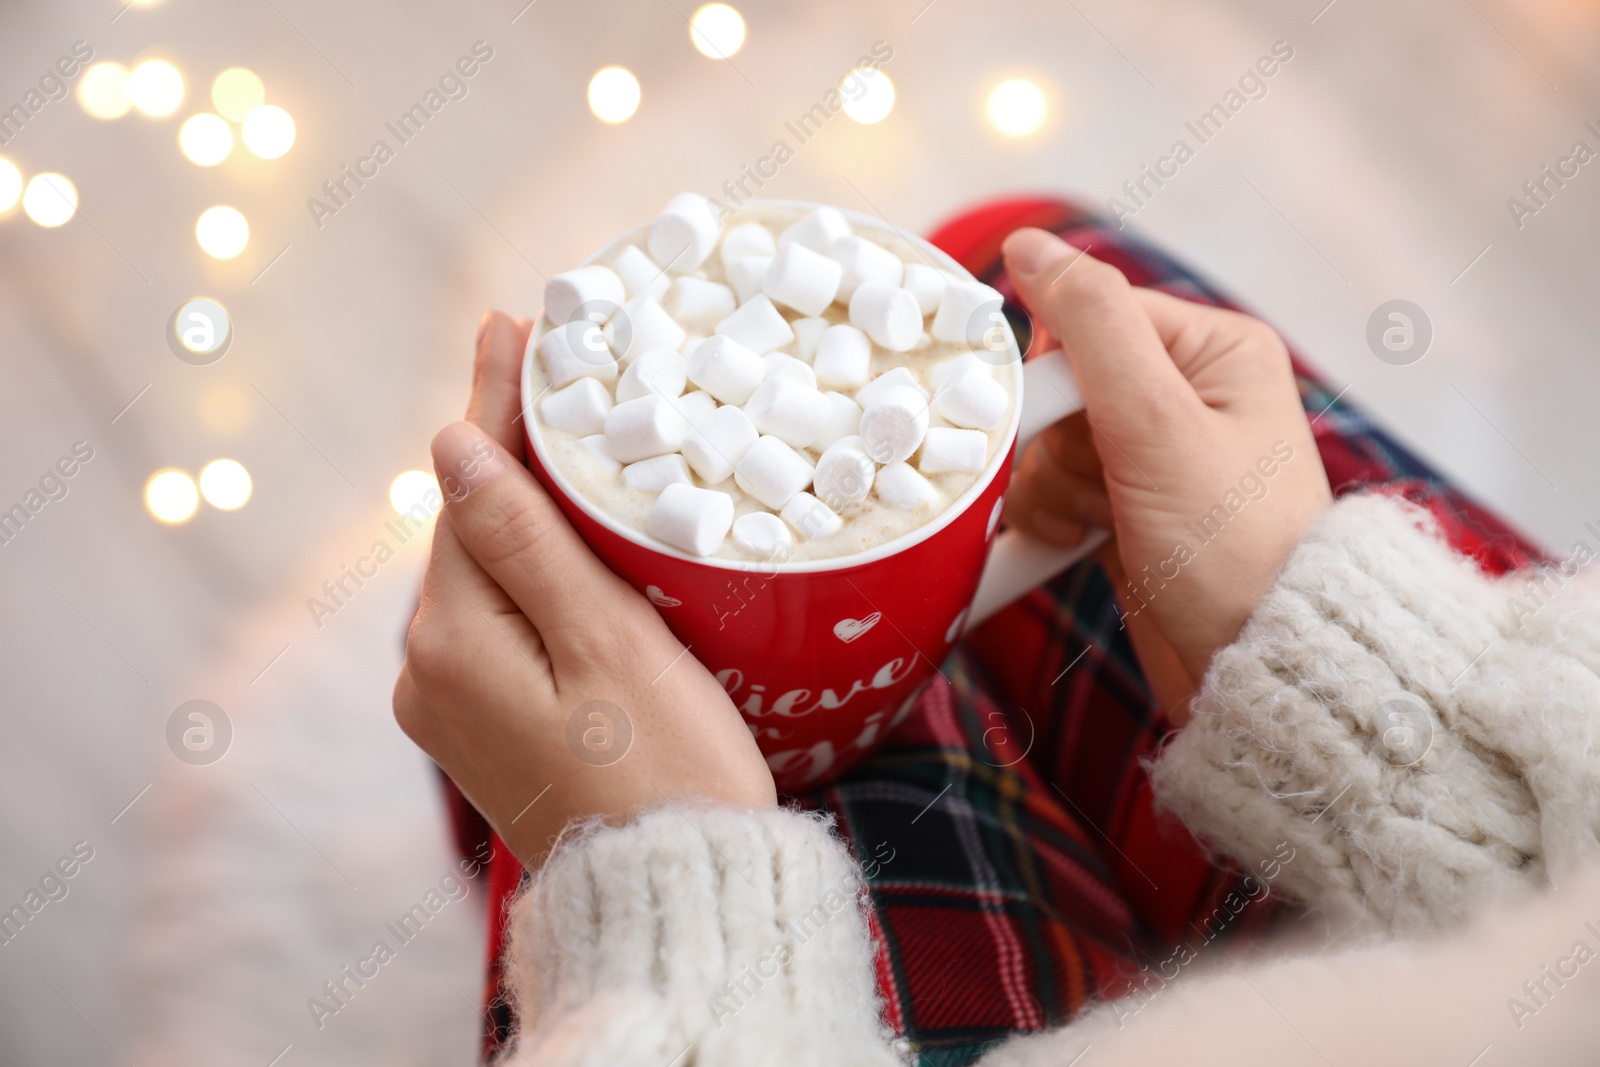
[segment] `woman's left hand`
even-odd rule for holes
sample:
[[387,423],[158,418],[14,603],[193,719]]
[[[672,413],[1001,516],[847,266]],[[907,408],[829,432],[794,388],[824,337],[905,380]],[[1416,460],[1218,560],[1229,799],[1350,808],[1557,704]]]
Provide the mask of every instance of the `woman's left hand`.
[[480,329],[469,420],[446,427],[433,441],[434,464],[447,502],[437,525],[423,592],[394,694],[395,717],[407,734],[441,765],[523,862],[536,865],[570,821],[597,816],[618,822],[645,808],[680,799],[707,799],[755,808],[776,803],[773,779],[752,737],[724,690],[672,634],[648,601],[596,558],[523,464],[519,367],[531,324],[490,312]]

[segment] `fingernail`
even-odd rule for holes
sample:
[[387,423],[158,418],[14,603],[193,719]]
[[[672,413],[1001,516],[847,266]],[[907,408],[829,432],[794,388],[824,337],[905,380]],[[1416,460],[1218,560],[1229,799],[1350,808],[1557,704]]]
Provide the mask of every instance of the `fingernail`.
[[1080,543],[1084,534],[1084,528],[1081,523],[1049,512],[1039,511],[1033,515],[1033,526],[1038,535],[1045,540],[1062,547],[1066,547]]
[[486,311],[480,321],[475,340],[474,351],[481,347],[487,334],[494,315],[494,311]]
[[456,503],[470,492],[504,473],[509,467],[504,451],[477,426],[466,422],[457,422],[441,430],[432,441],[432,453],[436,474],[445,497]]
[[1054,234],[1035,228],[1026,228],[1014,232],[1004,242],[1004,251],[1008,267],[1013,271],[1028,276],[1039,274],[1051,266],[1062,262],[1077,251]]

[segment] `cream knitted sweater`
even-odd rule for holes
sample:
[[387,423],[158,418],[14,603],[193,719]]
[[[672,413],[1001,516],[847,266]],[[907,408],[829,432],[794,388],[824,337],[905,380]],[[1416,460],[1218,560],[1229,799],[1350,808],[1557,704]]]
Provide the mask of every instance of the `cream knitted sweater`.
[[[1360,496],[1329,507],[1306,534],[1237,640],[1215,657],[1187,724],[1151,767],[1158,799],[1222,853],[1247,866],[1294,848],[1275,883],[1368,947],[1191,980],[1129,1022],[1112,1004],[1060,1031],[1014,1040],[984,1057],[984,1067],[1066,1066],[1098,1047],[1092,1067],[1179,1051],[1187,1062],[1320,1063],[1339,1052],[1366,1063],[1415,1062],[1463,1044],[1462,1065],[1495,1040],[1522,1042],[1508,1062],[1560,1062],[1575,1019],[1596,1018],[1600,979],[1522,994],[1521,983],[1571,951],[1577,938],[1600,950],[1600,878],[1565,879],[1600,851],[1600,589],[1568,574],[1546,580],[1536,601],[1524,575],[1492,582],[1441,543],[1421,512],[1390,499]],[[858,869],[824,822],[796,812],[667,806],[617,828],[588,827],[569,835],[513,910],[508,966],[521,1032],[505,1061],[581,1067],[851,1067],[902,1062],[880,1024]],[[1561,881],[1565,891],[1427,949],[1372,945],[1377,937],[1411,937],[1455,926],[1491,899]]]

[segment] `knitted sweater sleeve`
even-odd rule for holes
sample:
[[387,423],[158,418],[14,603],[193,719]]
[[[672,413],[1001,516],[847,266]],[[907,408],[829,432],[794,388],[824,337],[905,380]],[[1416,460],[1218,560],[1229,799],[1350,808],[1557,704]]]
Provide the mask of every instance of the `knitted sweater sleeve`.
[[1158,800],[1222,852],[1251,870],[1270,862],[1279,887],[1327,915],[1334,931],[1410,933],[1453,924],[1486,897],[1547,884],[1596,854],[1600,822],[1600,595],[1581,566],[1594,552],[1580,544],[1563,569],[1493,581],[1439,540],[1425,512],[1391,498],[1361,495],[1327,508],[1304,537],[1236,641],[1215,657],[1185,725],[1150,768]]
[[826,821],[803,812],[668,805],[620,826],[586,827],[565,837],[529,888],[511,906],[506,972],[520,1026],[515,1042],[499,1062],[547,1067],[894,1067],[899,1063],[880,1018],[859,870]]

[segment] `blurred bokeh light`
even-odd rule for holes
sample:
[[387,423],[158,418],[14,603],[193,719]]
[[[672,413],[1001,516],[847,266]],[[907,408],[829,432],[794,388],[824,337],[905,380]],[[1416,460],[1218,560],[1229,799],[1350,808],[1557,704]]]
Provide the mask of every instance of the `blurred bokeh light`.
[[738,11],[727,4],[713,3],[701,6],[690,19],[690,37],[696,49],[706,56],[719,59],[731,56],[739,51],[745,41],[746,29],[744,20]]
[[251,498],[253,487],[251,476],[243,465],[233,459],[216,459],[208,464],[200,471],[199,490],[208,503],[221,510],[232,511],[243,507]]
[[419,470],[408,470],[397,476],[390,485],[389,500],[395,511],[404,514],[420,504],[429,509],[427,498],[431,492],[437,492],[438,486],[435,476],[430,472]]
[[216,109],[224,118],[241,123],[251,111],[265,103],[265,87],[260,77],[247,68],[236,67],[223,71],[214,81],[212,87],[212,100]]
[[232,259],[241,253],[248,244],[249,228],[247,220],[237,209],[227,206],[215,206],[206,210],[197,220],[196,235],[201,248],[209,255],[218,259]]
[[263,159],[276,159],[287,153],[295,141],[296,127],[293,119],[287,111],[274,105],[261,105],[251,110],[242,122],[242,136],[246,146],[252,153]]
[[126,115],[133,105],[129,90],[129,73],[126,67],[117,62],[98,62],[88,67],[81,76],[76,91],[77,99],[87,114],[97,119],[112,120]]
[[988,121],[999,132],[1006,136],[1019,138],[1035,133],[1043,126],[1048,110],[1047,100],[1042,89],[1033,81],[1018,78],[1006,81],[997,86],[988,96],[986,107]]
[[597,72],[591,80],[588,89],[588,100],[591,111],[603,122],[610,124],[618,124],[631,118],[638,108],[641,98],[641,87],[635,76],[623,67],[606,67]]
[[199,491],[193,479],[185,472],[175,469],[165,469],[151,476],[145,487],[145,503],[150,514],[164,524],[178,524],[188,521],[194,514],[199,504]]
[[880,70],[864,67],[854,69],[842,79],[839,91],[843,99],[843,110],[854,121],[864,124],[874,124],[886,118],[895,105],[895,91],[892,81]]
[[184,155],[195,164],[208,167],[219,164],[231,153],[233,142],[233,130],[224,119],[215,114],[201,113],[187,119],[180,130],[179,141]]
[[45,173],[36,175],[28,182],[22,198],[24,211],[33,222],[48,228],[58,227],[70,220],[78,207],[78,193],[72,182],[60,173]]
[[184,80],[178,69],[167,60],[152,59],[139,62],[127,78],[127,91],[134,107],[147,117],[160,118],[170,115],[182,104],[185,91]]

